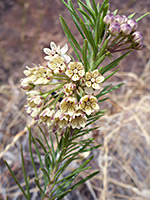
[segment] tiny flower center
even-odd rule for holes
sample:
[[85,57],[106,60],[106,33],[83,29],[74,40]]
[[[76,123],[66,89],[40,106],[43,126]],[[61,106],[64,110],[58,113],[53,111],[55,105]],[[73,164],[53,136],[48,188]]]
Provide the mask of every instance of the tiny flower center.
[[90,106],[90,102],[89,101],[85,103],[87,104],[85,105]]
[[95,82],[95,78],[93,78],[92,77],[91,82]]
[[74,73],[77,74],[78,72],[78,70],[76,69],[74,69]]

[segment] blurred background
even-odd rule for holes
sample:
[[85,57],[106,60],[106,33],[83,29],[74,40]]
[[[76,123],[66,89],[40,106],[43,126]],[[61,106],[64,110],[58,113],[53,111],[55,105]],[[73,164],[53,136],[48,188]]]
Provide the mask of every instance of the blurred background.
[[[80,200],[150,200],[150,16],[147,16],[139,22],[138,30],[144,35],[144,47],[142,51],[134,51],[125,59],[119,65],[119,72],[108,81],[114,85],[124,81],[126,83],[120,89],[110,94],[109,99],[106,104],[101,107],[107,109],[106,115],[97,123],[100,128],[90,135],[96,138],[95,143],[103,145],[98,150],[92,151],[95,157],[91,163],[92,169],[83,173],[77,179],[81,179],[94,170],[101,170],[98,175],[68,195],[64,200],[73,200],[77,198]],[[28,133],[25,128],[27,124],[31,126],[33,135],[37,134],[35,125],[27,115],[24,109],[24,105],[26,101],[25,93],[20,90],[20,80],[23,76],[23,71],[26,65],[31,66],[32,63],[45,65],[43,48],[49,46],[50,40],[61,46],[67,42],[59,21],[59,15],[62,15],[66,20],[73,33],[78,38],[78,42],[82,41],[76,29],[72,25],[72,21],[69,12],[59,0],[0,0],[0,200],[25,200],[21,194],[4,163],[3,160],[7,160],[22,185],[25,185],[23,179],[23,174],[21,170],[20,145],[23,144],[25,164],[27,172],[31,179],[32,195],[32,199],[40,200],[34,182],[34,175],[30,160],[28,145]],[[136,19],[146,12],[150,12],[150,0],[110,0],[110,11],[118,9],[120,14],[128,15],[136,11]],[[38,160],[34,154],[37,166],[39,166]],[[74,166],[70,166],[70,169],[78,166],[80,162]],[[82,159],[87,158],[88,154],[84,154]],[[77,7],[77,0],[72,1]],[[114,58],[119,54],[113,54]],[[99,0],[100,4],[103,1]],[[72,51],[70,48],[70,55]]]

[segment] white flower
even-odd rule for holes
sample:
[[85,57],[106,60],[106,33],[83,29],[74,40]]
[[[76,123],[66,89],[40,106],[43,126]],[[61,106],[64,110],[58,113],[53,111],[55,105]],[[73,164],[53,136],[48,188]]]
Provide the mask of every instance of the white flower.
[[44,59],[50,61],[51,59],[54,55],[58,55],[64,58],[64,59],[66,63],[69,63],[71,59],[70,56],[69,56],[66,54],[68,50],[68,46],[66,43],[61,49],[60,46],[58,46],[53,42],[50,43],[50,48],[45,48],[43,49],[44,53],[48,55],[49,56],[45,56]]
[[81,62],[70,62],[67,69],[65,73],[66,73],[66,75],[74,81],[78,81],[79,80],[84,76],[85,72],[84,67]]
[[86,116],[82,111],[78,110],[79,111],[76,111],[70,119],[70,123],[72,128],[75,129],[75,128],[80,129],[81,127],[84,128],[86,124],[86,120],[87,120]]
[[61,57],[57,55],[55,55],[55,57],[54,55],[48,63],[48,67],[52,70],[54,74],[59,74],[65,71],[66,67],[66,65],[64,61],[63,57]]

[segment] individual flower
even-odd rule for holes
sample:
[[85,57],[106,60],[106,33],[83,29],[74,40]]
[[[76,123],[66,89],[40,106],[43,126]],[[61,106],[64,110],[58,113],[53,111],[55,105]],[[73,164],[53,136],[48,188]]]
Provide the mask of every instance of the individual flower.
[[53,124],[52,124],[51,128],[52,132],[57,134],[59,135],[63,135],[63,134],[66,130],[67,127],[70,127],[69,122],[70,116],[63,113],[62,113],[59,109],[54,116]]
[[36,90],[32,90],[27,92],[26,93],[29,99],[30,96],[31,97],[40,95],[40,92]]
[[64,61],[64,58],[57,55],[53,56],[52,58],[48,63],[48,67],[52,70],[54,74],[59,74],[63,72],[65,72],[66,68],[66,65]]
[[[93,71],[86,72],[85,77],[86,82],[85,83],[86,87],[90,88],[89,89],[89,94],[90,92],[91,88],[96,89],[100,89],[100,82],[101,84],[104,80],[104,77],[100,74],[98,70],[97,69]],[[88,91],[87,88],[86,91]]]
[[138,24],[134,19],[130,19],[126,22],[131,26],[133,32],[134,31],[137,29],[138,25]]
[[67,114],[71,116],[73,115],[73,114],[76,110],[78,106],[78,103],[76,98],[74,97],[65,97],[61,102],[60,104],[61,112],[65,114]]
[[130,25],[126,23],[122,23],[124,24],[121,24],[121,33],[125,36],[131,35],[130,34],[132,31],[132,29]]
[[110,33],[113,35],[118,35],[120,33],[121,29],[120,28],[120,24],[116,22],[115,22],[111,24],[109,28]]
[[124,16],[116,15],[115,17],[115,21],[121,25],[121,24],[125,23],[125,19],[126,20]]
[[70,56],[69,56],[66,54],[68,50],[68,46],[66,43],[61,49],[60,46],[58,46],[53,42],[50,43],[50,48],[44,48],[43,50],[45,54],[46,54],[48,55],[44,57],[44,59],[50,61],[53,56],[58,55],[64,58],[65,62],[68,63],[69,63],[71,59]]
[[132,38],[131,39],[134,44],[138,44],[142,42],[143,42],[143,38],[142,34],[138,31],[136,31],[132,34]]
[[27,105],[25,105],[26,111],[31,117],[36,118],[37,118],[42,109],[44,104],[44,100],[43,97],[42,97],[39,95],[31,97],[29,97],[27,99]]
[[66,96],[68,96],[72,95],[74,90],[75,90],[76,86],[76,85],[72,83],[68,83],[64,85],[63,90]]
[[78,81],[79,80],[84,76],[85,72],[83,64],[80,62],[70,62],[65,73],[66,73],[66,75],[74,81]]
[[106,25],[109,25],[115,21],[115,16],[112,14],[107,14],[104,18],[103,20]]
[[28,77],[21,79],[21,88],[26,90],[30,90],[28,89],[33,88],[33,85],[47,84],[47,83],[51,82],[53,77],[52,72],[48,67],[40,66],[42,65],[38,66],[35,65],[33,68],[31,68],[27,66],[26,65],[27,70],[23,70],[25,71],[23,73]]
[[49,126],[51,126],[53,122],[53,119],[55,112],[54,110],[50,108],[47,108],[45,109],[40,113],[39,118],[39,123],[45,123]]
[[70,119],[70,123],[72,128],[74,129],[77,128],[77,129],[84,128],[86,124],[86,120],[87,120],[86,116],[82,111],[78,110],[79,111],[76,111]]
[[80,100],[79,105],[79,109],[83,110],[87,115],[91,115],[91,113],[93,113],[95,111],[99,110],[100,107],[99,106],[97,100],[97,98],[91,95],[87,95],[83,96]]

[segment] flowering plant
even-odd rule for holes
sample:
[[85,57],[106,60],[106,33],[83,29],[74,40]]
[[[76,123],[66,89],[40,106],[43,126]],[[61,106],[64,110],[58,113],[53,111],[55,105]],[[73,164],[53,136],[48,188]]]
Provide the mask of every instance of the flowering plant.
[[[102,97],[106,94],[120,87],[123,83],[114,86],[108,85],[104,87],[103,83],[116,73],[118,69],[109,73],[109,71],[117,67],[118,63],[128,55],[133,49],[140,50],[143,46],[143,38],[141,34],[137,29],[138,25],[137,22],[145,16],[146,14],[135,20],[133,19],[134,15],[126,16],[117,14],[117,10],[110,14],[108,0],[104,0],[102,5],[96,4],[95,0],[85,0],[85,3],[79,0],[78,1],[79,8],[78,11],[82,15],[81,19],[75,9],[71,0],[67,3],[63,0],[60,1],[68,8],[72,17],[73,21],[83,40],[83,45],[80,44],[72,34],[67,24],[61,15],[60,20],[61,24],[70,44],[72,47],[76,56],[74,57],[68,54],[68,46],[66,43],[62,48],[53,42],[50,43],[50,48],[44,48],[43,50],[46,55],[44,59],[48,61],[46,66],[38,65],[31,67],[27,66],[24,72],[26,78],[21,79],[21,88],[26,91],[27,97],[26,112],[39,124],[39,128],[43,139],[33,137],[29,128],[29,147],[32,164],[35,174],[35,183],[39,189],[41,199],[48,199],[52,200],[57,199],[61,199],[71,191],[87,180],[96,175],[99,171],[94,172],[75,184],[74,180],[80,172],[84,171],[90,168],[85,166],[92,160],[92,156],[86,160],[76,169],[68,175],[63,174],[68,165],[74,161],[81,158],[82,153],[98,148],[100,145],[94,147],[94,138],[85,139],[83,136],[98,128],[92,124],[105,114],[105,110],[100,110],[100,103],[108,99]],[[31,196],[29,184],[30,182],[26,175],[24,164],[23,153],[21,149],[23,171],[26,184],[26,192],[22,187],[15,177],[7,162],[6,163],[14,179],[25,197],[30,200]],[[112,61],[104,67],[100,65],[106,58],[114,55],[117,51],[128,51],[120,57]],[[41,167],[39,171],[36,167],[31,146],[33,142],[36,152],[38,156]],[[50,139],[48,139],[40,126],[43,124],[47,125],[49,131]],[[44,186],[40,184],[39,178],[40,170],[43,172]],[[41,158],[39,148],[42,148],[44,152],[44,162]],[[53,145],[56,140],[56,147]]]

